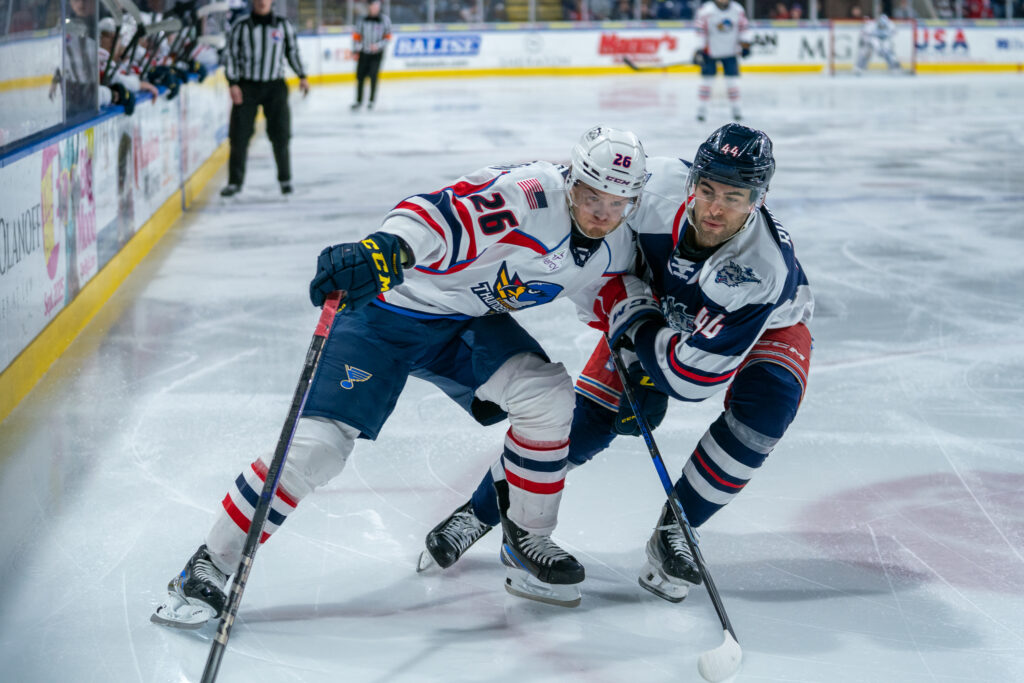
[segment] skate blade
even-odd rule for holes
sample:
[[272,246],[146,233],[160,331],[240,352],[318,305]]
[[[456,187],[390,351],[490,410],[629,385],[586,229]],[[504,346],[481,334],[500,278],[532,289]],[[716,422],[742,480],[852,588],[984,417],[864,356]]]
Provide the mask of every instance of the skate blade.
[[690,584],[679,579],[671,579],[665,575],[663,571],[648,561],[638,579],[639,585],[662,599],[675,603],[681,602],[687,597]]
[[438,566],[436,562],[427,550],[422,550],[418,560],[416,569],[417,573],[421,573],[432,568],[433,567]]
[[550,584],[542,582],[528,572],[522,569],[507,567],[505,586],[507,592],[512,595],[552,605],[570,608],[578,606],[581,601],[581,594],[577,584]]
[[187,630],[195,630],[200,628],[216,616],[212,608],[202,603],[192,603],[176,595],[169,595],[166,601],[157,607],[151,616],[150,621],[163,626]]

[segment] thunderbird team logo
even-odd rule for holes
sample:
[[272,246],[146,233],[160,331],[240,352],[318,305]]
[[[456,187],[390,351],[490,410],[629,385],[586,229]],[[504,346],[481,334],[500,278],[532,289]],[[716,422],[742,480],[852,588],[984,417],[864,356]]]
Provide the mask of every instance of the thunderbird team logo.
[[729,287],[736,287],[742,284],[755,283],[760,283],[761,279],[757,277],[752,268],[746,266],[742,266],[733,261],[729,261],[726,265],[722,266],[716,273],[715,282],[719,284],[724,284]]
[[493,284],[486,282],[479,283],[471,289],[492,311],[503,313],[544,304],[554,300],[564,287],[557,284],[534,280],[523,282],[517,273],[510,276],[505,263],[503,262]]
[[347,364],[345,366],[347,378],[340,382],[340,386],[346,390],[351,389],[355,386],[355,383],[365,381],[371,378],[373,374]]

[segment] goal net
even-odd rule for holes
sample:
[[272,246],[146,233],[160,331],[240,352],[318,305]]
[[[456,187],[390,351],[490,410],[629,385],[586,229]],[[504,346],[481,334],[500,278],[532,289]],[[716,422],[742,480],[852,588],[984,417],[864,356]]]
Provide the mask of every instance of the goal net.
[[[853,74],[865,72],[879,72],[916,73],[916,41],[915,36],[916,22],[912,20],[890,20],[891,28],[879,30],[879,22],[859,20],[831,20],[830,25],[829,48],[829,71],[831,75]],[[891,57],[896,66],[890,65],[887,54]]]

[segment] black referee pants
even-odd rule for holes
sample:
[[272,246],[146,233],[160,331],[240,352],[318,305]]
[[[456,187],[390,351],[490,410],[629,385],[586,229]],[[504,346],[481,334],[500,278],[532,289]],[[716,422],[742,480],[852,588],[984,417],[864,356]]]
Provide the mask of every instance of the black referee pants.
[[283,79],[272,81],[239,81],[242,92],[242,104],[232,106],[229,123],[230,154],[229,159],[229,184],[241,186],[244,182],[248,146],[254,131],[255,120],[258,110],[262,106],[266,122],[266,130],[272,145],[277,168],[278,182],[291,181],[289,145],[290,135],[290,114],[287,85]]
[[383,52],[373,53],[367,53],[359,52],[356,71],[356,103],[362,103],[363,99],[363,88],[365,80],[369,77],[370,81],[369,103],[373,103],[375,99],[379,72],[383,56]]

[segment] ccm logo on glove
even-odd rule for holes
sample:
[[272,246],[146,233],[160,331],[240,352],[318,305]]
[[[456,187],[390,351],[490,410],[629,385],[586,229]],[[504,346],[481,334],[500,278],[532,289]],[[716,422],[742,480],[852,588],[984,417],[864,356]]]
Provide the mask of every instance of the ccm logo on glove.
[[377,276],[379,284],[379,292],[382,293],[390,289],[391,279],[389,273],[399,272],[397,261],[392,264],[392,269],[389,271],[387,259],[380,247],[371,237],[367,237],[360,242],[371,251],[371,257],[377,272]]
[[356,243],[344,243],[325,248],[318,257],[316,274],[310,283],[310,299],[314,306],[321,306],[328,295],[336,290],[345,292],[343,310],[347,312],[366,304],[380,294],[400,285],[404,281],[403,262],[403,250],[408,251],[400,237],[384,232],[376,232]]

